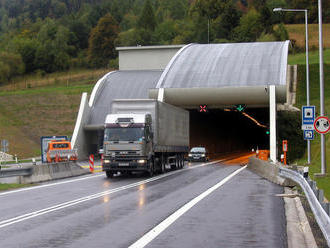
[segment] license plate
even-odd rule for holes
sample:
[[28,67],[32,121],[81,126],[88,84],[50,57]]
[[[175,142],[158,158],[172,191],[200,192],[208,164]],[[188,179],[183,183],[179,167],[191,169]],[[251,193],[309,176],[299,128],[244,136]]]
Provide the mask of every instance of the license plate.
[[119,166],[129,166],[129,163],[119,163]]

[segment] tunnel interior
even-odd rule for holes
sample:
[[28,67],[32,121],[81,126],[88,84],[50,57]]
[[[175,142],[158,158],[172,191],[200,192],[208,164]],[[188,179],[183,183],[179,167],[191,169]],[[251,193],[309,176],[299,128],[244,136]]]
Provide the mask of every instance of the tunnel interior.
[[224,153],[228,153],[246,151],[251,151],[251,149],[269,149],[269,135],[268,131],[269,123],[269,112],[268,108],[250,108],[242,112],[230,110],[214,109],[208,109],[207,112],[201,112],[197,109],[189,110],[190,114],[190,147],[203,146],[209,151],[211,157],[215,157]]
[[[208,109],[207,112],[201,112],[197,109],[187,109],[190,114],[190,121],[189,125],[190,135],[190,147],[201,146],[206,147],[209,152],[211,157],[215,157],[224,153],[248,151],[258,148],[259,150],[264,149],[269,149],[269,134],[267,133],[269,125],[269,108],[249,108],[242,112],[230,110],[231,111],[220,109]],[[94,130],[92,131],[85,131],[86,138],[89,142],[87,148],[89,154],[98,154],[98,150],[103,147],[103,140],[104,130]],[[258,123],[265,126],[259,126]]]

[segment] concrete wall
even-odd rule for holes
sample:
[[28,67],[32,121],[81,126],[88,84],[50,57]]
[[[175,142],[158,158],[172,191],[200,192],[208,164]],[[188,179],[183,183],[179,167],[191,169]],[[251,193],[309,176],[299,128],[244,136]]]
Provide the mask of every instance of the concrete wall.
[[169,46],[146,46],[140,47],[142,46],[132,47],[119,47],[115,49],[119,52],[119,70],[163,70],[167,65],[172,58],[184,45],[173,45]]
[[266,161],[258,159],[252,156],[249,160],[248,167],[249,169],[260,176],[265,178],[274,183],[284,186],[295,186],[296,184],[290,180],[283,178],[279,176],[279,165]]

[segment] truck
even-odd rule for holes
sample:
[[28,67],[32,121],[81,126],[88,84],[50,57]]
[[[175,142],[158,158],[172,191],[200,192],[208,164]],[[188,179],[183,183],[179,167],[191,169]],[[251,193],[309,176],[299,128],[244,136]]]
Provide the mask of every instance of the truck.
[[132,172],[143,171],[152,176],[157,172],[162,174],[167,168],[176,169],[184,168],[184,158],[189,149],[189,112],[183,109],[152,99],[138,99],[124,100],[113,100],[111,107],[111,113],[106,116],[104,130],[102,169],[110,179],[117,172],[130,174]]
[[46,154],[48,163],[56,162],[75,161],[77,160],[77,151],[71,148],[71,142],[63,139],[64,140],[51,140],[48,144]]

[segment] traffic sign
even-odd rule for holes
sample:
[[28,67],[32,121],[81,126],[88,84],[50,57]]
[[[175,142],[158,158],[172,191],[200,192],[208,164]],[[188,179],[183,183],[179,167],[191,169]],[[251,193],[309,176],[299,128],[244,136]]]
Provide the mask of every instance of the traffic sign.
[[306,125],[302,125],[302,130],[314,130],[314,125],[313,124],[310,124]]
[[302,106],[302,124],[304,128],[304,125],[313,125],[315,118],[315,106]]
[[327,134],[325,133],[329,132],[330,128],[330,123],[329,125],[330,121],[329,118],[326,116],[320,116],[318,117],[317,117],[314,123],[314,128],[318,133],[323,134]]
[[287,152],[288,150],[288,144],[287,140],[283,140],[282,143],[282,148],[283,152]]
[[312,130],[304,130],[304,140],[313,140],[314,138],[314,131]]
[[240,111],[238,112],[243,112],[245,110],[246,106],[246,104],[237,104],[239,105],[235,105],[236,110]]

